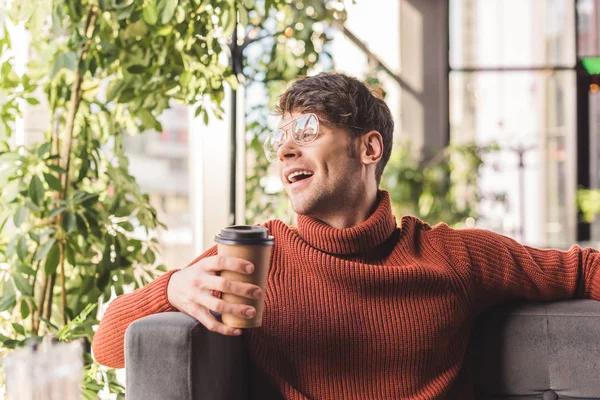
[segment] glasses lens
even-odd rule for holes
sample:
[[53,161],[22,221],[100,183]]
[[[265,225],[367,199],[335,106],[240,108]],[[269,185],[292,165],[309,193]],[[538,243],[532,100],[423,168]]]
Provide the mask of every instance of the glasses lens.
[[266,139],[263,147],[267,158],[270,162],[277,158],[277,150],[285,140],[285,131],[280,129],[276,131],[269,133]]
[[292,126],[292,130],[293,136],[297,143],[302,144],[310,143],[317,137],[318,133],[318,120],[315,115],[312,114],[300,117]]

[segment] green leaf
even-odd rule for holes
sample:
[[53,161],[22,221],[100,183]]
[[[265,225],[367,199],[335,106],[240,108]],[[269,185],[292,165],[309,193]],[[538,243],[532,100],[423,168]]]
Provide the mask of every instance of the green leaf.
[[236,90],[238,87],[238,81],[235,75],[229,75],[225,77],[225,79],[229,84],[233,90]]
[[40,321],[44,322],[46,325],[54,329],[54,330],[58,330],[59,328],[54,324],[45,318],[41,317],[39,317]]
[[192,73],[190,71],[186,71],[182,73],[179,80],[180,86],[182,88],[187,88],[190,82],[192,77]]
[[47,183],[50,188],[56,191],[62,191],[62,185],[60,180],[55,176],[51,174],[43,173],[44,177]]
[[79,182],[84,179],[87,175],[89,171],[90,163],[89,164],[89,160],[86,156],[86,158],[82,159],[82,162],[80,170],[78,175],[77,182]]
[[67,171],[63,168],[59,166],[55,165],[48,165],[48,168],[51,170],[60,174],[65,174],[66,172]]
[[77,68],[77,55],[73,52],[69,52],[64,54],[64,67],[68,69],[68,70],[75,71]]
[[34,175],[30,182],[29,191],[29,196],[36,205],[41,206],[43,202],[44,196],[44,188],[42,182],[37,175]]
[[144,73],[147,69],[148,68],[142,65],[133,65],[128,67],[127,66],[127,71],[133,74],[139,74]]
[[[9,179],[14,175],[18,168],[17,166],[9,166],[0,170],[0,188],[5,186],[8,182]],[[2,164],[1,161],[0,164]]]
[[23,159],[22,156],[15,152],[8,151],[10,152],[5,152],[1,154],[0,155],[0,164],[3,164],[9,162],[15,161],[19,161]]
[[57,243],[54,243],[47,256],[44,270],[45,270],[46,275],[51,275],[55,273],[59,263],[60,249]]
[[128,18],[131,14],[132,13],[135,6],[133,3],[132,5],[118,9],[117,14],[117,19],[120,20],[124,20]]
[[63,217],[63,222],[62,220],[63,228],[67,233],[70,233],[74,228],[76,224],[76,218],[74,213],[70,212],[66,212]]
[[19,193],[19,191],[21,183],[21,179],[15,179],[7,184],[4,188],[3,193],[4,199],[6,203],[9,203],[16,199]]
[[34,97],[29,97],[25,100],[31,105],[38,105],[40,104],[39,100],[38,100]]
[[45,142],[47,143],[43,143],[38,149],[38,151],[37,153],[40,158],[42,158],[45,154],[49,152],[51,148],[51,143],[49,142]]
[[178,4],[178,0],[159,0],[162,7],[158,6],[162,9],[161,12],[160,19],[162,25],[169,23],[173,17]]
[[154,25],[158,22],[158,13],[155,0],[147,0],[144,5],[143,8],[143,13],[142,13],[144,21],[149,25],[153,26]]
[[21,318],[24,320],[28,317],[30,313],[30,309],[28,303],[23,299],[22,298],[20,308]]
[[248,26],[249,20],[248,11],[245,7],[241,7],[238,11],[239,15],[239,21],[241,26],[245,28]]
[[50,250],[53,246],[56,240],[55,238],[51,238],[41,246],[38,249],[35,256],[34,257],[34,261],[39,261],[46,257]]
[[35,232],[29,231],[28,233],[30,237],[33,241],[39,245],[40,241],[40,237]]
[[25,335],[25,331],[22,325],[16,323],[12,323],[12,326],[14,330],[18,333],[22,335]]
[[143,109],[138,110],[137,114],[141,120],[143,125],[147,128],[150,129],[154,129],[157,121],[150,111],[146,110],[148,109]]
[[13,219],[14,223],[16,227],[20,227],[22,225],[26,218],[27,214],[27,210],[24,206],[20,206],[15,213]]
[[57,53],[54,58],[52,62],[49,74],[49,76],[51,80],[55,78],[59,71],[64,67],[65,61],[63,53]]
[[60,214],[66,210],[66,207],[60,207],[53,210],[49,213],[48,218],[52,218]]
[[20,236],[18,241],[17,244],[17,254],[19,258],[22,262],[26,262],[26,260],[28,253],[28,247],[27,238],[24,236]]
[[127,103],[128,103],[136,98],[135,90],[131,88],[127,88],[120,94],[117,102],[122,104]]
[[11,294],[9,295],[5,295],[0,301],[0,312],[2,312],[10,309],[14,307],[16,303],[16,296],[15,294]]
[[36,273],[34,272],[36,271],[31,268],[23,264],[19,264],[16,269],[17,271],[25,274],[30,276],[34,276]]
[[16,273],[12,275],[13,281],[18,291],[23,295],[27,296],[31,296],[32,294],[32,289],[31,285],[28,280],[24,278],[21,274]]

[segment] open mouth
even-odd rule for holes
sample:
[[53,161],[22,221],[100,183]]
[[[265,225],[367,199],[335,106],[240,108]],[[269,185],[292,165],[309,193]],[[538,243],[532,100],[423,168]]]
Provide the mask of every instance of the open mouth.
[[309,178],[314,175],[314,173],[304,170],[300,170],[302,171],[296,171],[289,174],[287,178],[289,183],[293,184],[293,183],[308,179]]

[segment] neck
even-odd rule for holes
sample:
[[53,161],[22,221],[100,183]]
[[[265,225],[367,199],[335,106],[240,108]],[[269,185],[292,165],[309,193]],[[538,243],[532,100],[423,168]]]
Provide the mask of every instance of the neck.
[[349,199],[342,201],[335,211],[327,213],[326,215],[314,215],[313,217],[336,229],[345,229],[360,225],[366,221],[373,213],[377,207],[378,202],[377,195],[377,188],[353,196]]

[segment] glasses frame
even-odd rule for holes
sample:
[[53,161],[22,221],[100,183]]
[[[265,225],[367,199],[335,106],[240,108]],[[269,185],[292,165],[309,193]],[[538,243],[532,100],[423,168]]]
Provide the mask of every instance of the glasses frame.
[[[295,143],[300,146],[308,145],[316,140],[320,133],[320,123],[321,121],[340,126],[348,126],[343,124],[327,120],[328,119],[321,118],[314,113],[306,113],[298,116],[277,129],[273,131],[269,132],[263,144],[263,150],[265,151],[265,155],[268,161],[272,162],[278,159],[276,155],[278,150],[281,146],[287,139],[288,132],[290,129],[289,127],[300,119],[300,118],[307,117],[307,121],[311,116],[314,117],[317,123],[316,129],[316,133],[310,141],[306,142],[299,143],[295,136],[293,132],[291,136]],[[272,159],[268,156],[271,151],[266,149],[267,142],[271,136],[275,134],[280,131],[283,131],[284,139],[274,152],[276,156]],[[349,125],[349,127],[361,130],[364,128],[352,125]]]

